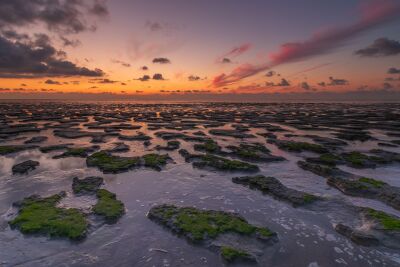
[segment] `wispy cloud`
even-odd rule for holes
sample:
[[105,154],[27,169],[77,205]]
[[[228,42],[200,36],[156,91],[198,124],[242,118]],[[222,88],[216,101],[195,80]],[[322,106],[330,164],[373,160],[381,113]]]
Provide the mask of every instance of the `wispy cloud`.
[[374,0],[372,1],[366,1],[360,6],[359,13],[359,18],[355,23],[342,27],[336,27],[315,33],[314,35],[302,42],[291,42],[282,44],[278,50],[270,54],[270,61],[259,65],[254,65],[246,64],[238,67],[229,74],[220,74],[215,77],[212,84],[215,87],[222,87],[239,81],[243,79],[257,74],[261,72],[282,64],[301,61],[309,58],[327,53],[342,45],[347,41],[354,37],[371,29],[400,17],[400,2],[392,0]]

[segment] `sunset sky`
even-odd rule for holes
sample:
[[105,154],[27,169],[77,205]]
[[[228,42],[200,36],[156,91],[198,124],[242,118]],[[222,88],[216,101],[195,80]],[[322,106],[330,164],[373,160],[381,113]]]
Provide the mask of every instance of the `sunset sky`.
[[0,5],[0,98],[66,98],[70,95],[89,97],[106,94],[111,97],[157,97],[173,94],[175,99],[185,99],[185,95],[208,95],[209,99],[216,95],[219,100],[232,95],[265,94],[277,93],[286,94],[300,93],[319,94],[349,92],[356,94],[383,92],[397,94],[400,88],[400,0],[337,0],[333,1],[297,0],[217,0],[113,0],[105,1],[73,0],[1,0]]

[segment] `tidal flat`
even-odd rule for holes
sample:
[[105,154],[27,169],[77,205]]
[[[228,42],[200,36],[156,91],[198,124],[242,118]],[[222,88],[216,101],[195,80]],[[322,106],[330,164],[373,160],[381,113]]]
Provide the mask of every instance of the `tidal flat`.
[[229,103],[179,104],[138,104],[119,102],[4,102],[0,103],[0,266],[267,266],[288,267],[363,266],[400,266],[400,104],[288,103],[248,104]]

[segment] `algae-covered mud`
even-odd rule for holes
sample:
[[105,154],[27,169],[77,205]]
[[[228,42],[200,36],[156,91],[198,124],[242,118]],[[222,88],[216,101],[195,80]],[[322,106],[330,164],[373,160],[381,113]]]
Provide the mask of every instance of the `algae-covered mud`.
[[10,103],[3,102],[0,106],[0,266],[247,266],[309,267],[342,266],[400,266],[400,105],[391,104],[163,104],[38,102]]

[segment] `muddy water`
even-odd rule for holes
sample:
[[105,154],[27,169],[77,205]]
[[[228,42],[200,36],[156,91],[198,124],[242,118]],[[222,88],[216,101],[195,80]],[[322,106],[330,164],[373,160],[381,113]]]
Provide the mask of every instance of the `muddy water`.
[[[139,169],[119,174],[104,174],[96,169],[86,167],[85,159],[77,158],[51,159],[60,151],[44,154],[37,149],[0,157],[0,266],[223,266],[220,256],[213,250],[191,244],[146,218],[146,214],[153,205],[166,203],[208,209],[231,211],[239,213],[253,224],[267,227],[278,233],[279,243],[254,248],[259,260],[259,266],[297,267],[336,266],[400,266],[400,251],[379,247],[368,248],[356,245],[334,231],[333,224],[341,222],[353,225],[357,217],[353,205],[370,207],[400,216],[400,212],[377,201],[349,197],[326,185],[325,179],[301,169],[295,163],[306,155],[283,152],[273,145],[266,143],[262,136],[247,140],[264,143],[276,155],[284,156],[288,161],[276,163],[259,163],[260,174],[276,177],[288,187],[325,197],[331,200],[328,204],[317,204],[308,208],[294,208],[283,202],[231,182],[231,178],[242,174],[195,169],[180,156],[177,151],[169,152],[174,162],[169,164],[160,172],[147,169]],[[86,239],[80,242],[74,242],[37,236],[25,236],[16,230],[11,230],[6,222],[16,215],[12,203],[32,194],[48,195],[67,190],[68,196],[59,204],[64,207],[78,207],[87,212],[96,200],[89,197],[75,197],[71,192],[72,178],[76,176],[81,178],[94,175],[104,177],[105,181],[104,188],[116,193],[118,198],[125,203],[126,213],[115,225],[102,224],[95,218],[89,217],[92,226]],[[357,170],[347,167],[340,167],[344,170],[382,180],[396,186],[400,186],[400,165],[391,165],[374,169]],[[144,147],[141,141],[123,141],[131,147],[131,151],[120,155],[140,155],[150,152],[155,145],[166,143],[154,136],[154,131],[147,130],[146,123],[140,123],[145,127],[139,130],[126,130],[121,133],[133,135],[140,131],[153,137],[152,146],[148,148]],[[40,167],[26,175],[12,175],[11,166],[28,159],[40,161]],[[64,143],[90,146],[90,138],[66,139],[53,136],[51,129],[40,132],[50,138],[44,145]],[[213,137],[220,145],[239,144],[238,140],[228,137]],[[321,136],[332,137],[327,131],[301,131],[288,127],[297,134],[316,134]],[[112,143],[121,141],[110,136],[105,144],[100,144],[102,149],[113,148]],[[377,147],[375,140],[362,145],[365,150]],[[192,151],[192,143],[181,141],[182,147]],[[22,144],[24,140],[6,141],[6,144]],[[355,141],[348,146],[349,151],[358,145]],[[29,138],[39,134],[24,134],[20,135]],[[251,129],[252,133],[265,132],[259,129]],[[284,139],[283,133],[276,133],[280,139]],[[311,140],[295,137],[290,140]],[[198,129],[184,131],[191,133]],[[207,129],[199,128],[207,133]],[[231,128],[229,124],[225,128]]]

